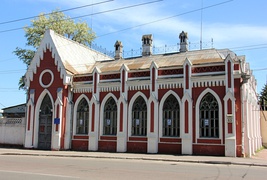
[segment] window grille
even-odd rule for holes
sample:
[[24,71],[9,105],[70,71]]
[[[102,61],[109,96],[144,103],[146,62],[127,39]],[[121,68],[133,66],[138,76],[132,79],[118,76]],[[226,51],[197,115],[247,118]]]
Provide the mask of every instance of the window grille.
[[200,115],[199,130],[199,136],[205,138],[219,138],[219,110],[218,103],[214,96],[210,93],[207,93],[202,99],[199,108]]
[[89,106],[85,98],[83,98],[79,103],[78,105],[77,112],[76,130],[76,134],[88,134],[88,129],[89,113]]
[[179,104],[175,96],[173,95],[169,95],[167,99],[165,101],[163,107],[163,130],[162,134],[163,136],[178,137],[180,136],[180,113]]
[[52,106],[50,98],[48,94],[46,94],[42,102],[40,109],[40,115],[48,115],[48,114],[52,115]]
[[115,101],[111,96],[107,101],[104,108],[103,131],[103,135],[116,135],[117,133],[117,105]]
[[131,134],[134,136],[146,136],[147,134],[147,106],[145,101],[140,95],[135,101],[133,104],[132,111],[132,125]]

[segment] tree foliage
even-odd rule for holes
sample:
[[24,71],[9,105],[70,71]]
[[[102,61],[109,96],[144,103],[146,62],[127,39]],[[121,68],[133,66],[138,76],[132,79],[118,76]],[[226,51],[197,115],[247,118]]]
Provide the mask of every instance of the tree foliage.
[[[25,32],[25,36],[27,40],[26,45],[30,47],[30,49],[25,49],[17,47],[13,53],[21,60],[25,63],[28,68],[33,58],[36,51],[40,44],[46,30],[49,29],[53,30],[57,33],[77,42],[85,45],[89,45],[95,38],[96,36],[92,29],[88,26],[86,22],[74,22],[74,20],[67,16],[62,12],[56,10],[48,14],[41,13],[39,16],[31,21],[31,26],[24,28]],[[21,89],[25,86],[22,77],[19,82],[19,89]]]
[[261,110],[267,110],[267,84],[265,84],[260,93],[259,101],[260,101]]

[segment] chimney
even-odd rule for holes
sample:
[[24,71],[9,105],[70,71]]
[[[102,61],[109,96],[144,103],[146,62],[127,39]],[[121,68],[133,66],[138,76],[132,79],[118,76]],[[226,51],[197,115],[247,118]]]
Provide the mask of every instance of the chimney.
[[180,52],[184,52],[188,51],[188,37],[187,32],[182,31],[179,36],[180,42]]
[[153,39],[152,34],[148,34],[150,35],[143,35],[142,38],[142,50],[143,48],[142,52],[142,56],[147,56],[152,55],[152,43]]
[[114,56],[115,60],[123,59],[122,58],[122,56],[123,46],[121,41],[116,41],[115,46],[114,44],[115,50],[115,58]]

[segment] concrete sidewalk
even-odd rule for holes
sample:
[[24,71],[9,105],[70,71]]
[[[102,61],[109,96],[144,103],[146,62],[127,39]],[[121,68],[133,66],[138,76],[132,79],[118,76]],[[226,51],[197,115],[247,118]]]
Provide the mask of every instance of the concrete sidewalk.
[[267,167],[267,149],[264,149],[251,158],[233,158],[229,157],[211,156],[199,156],[175,155],[153,154],[146,154],[124,153],[119,153],[97,152],[89,152],[67,151],[46,151],[38,150],[20,149],[4,148],[0,148],[0,155],[17,155],[40,156],[63,157],[68,157],[91,158],[101,158],[116,159],[139,160],[165,161],[172,162],[180,162],[195,163],[218,164],[235,165],[258,166],[263,167]]

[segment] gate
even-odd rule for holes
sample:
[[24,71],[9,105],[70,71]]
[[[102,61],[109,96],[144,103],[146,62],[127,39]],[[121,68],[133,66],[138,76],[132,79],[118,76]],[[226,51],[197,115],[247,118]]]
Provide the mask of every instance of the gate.
[[42,104],[41,105],[39,116],[39,125],[38,144],[38,149],[49,150],[51,149],[51,145],[52,127],[52,104],[49,96],[47,95],[46,95],[43,100]]

